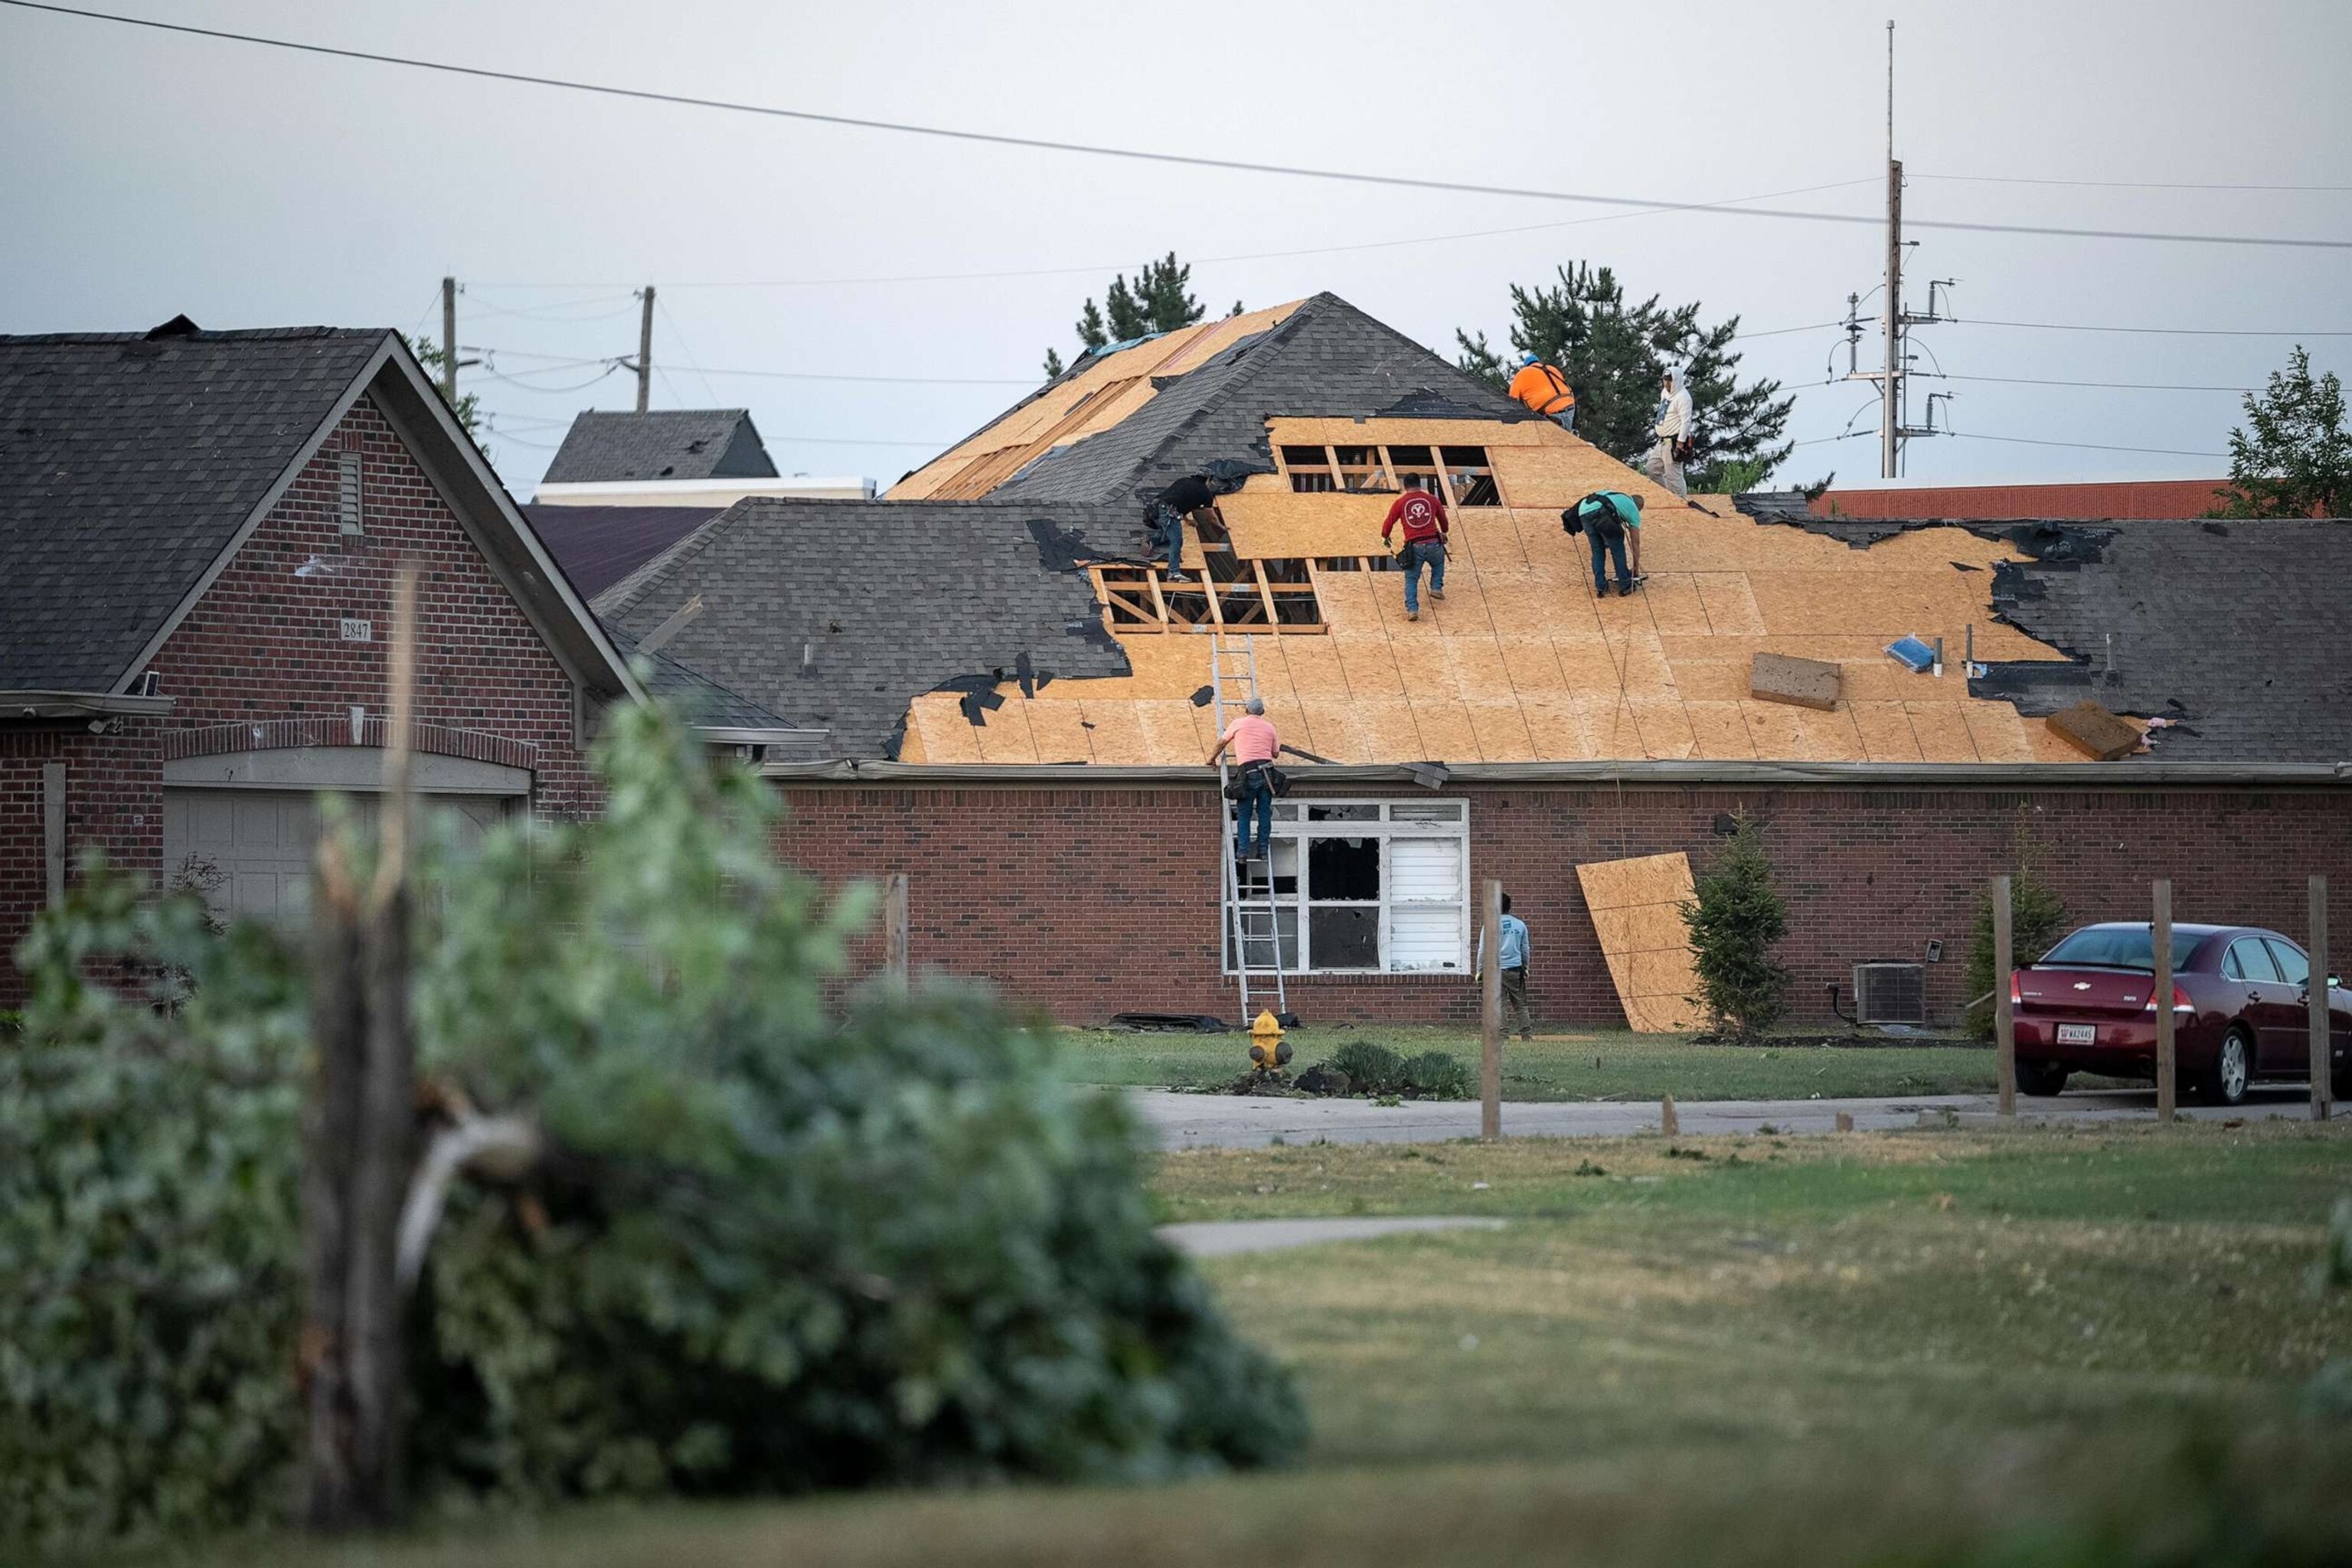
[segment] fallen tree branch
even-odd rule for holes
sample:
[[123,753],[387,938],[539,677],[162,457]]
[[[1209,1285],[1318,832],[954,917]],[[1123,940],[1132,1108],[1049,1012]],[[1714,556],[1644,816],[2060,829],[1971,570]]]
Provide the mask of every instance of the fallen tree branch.
[[399,1221],[394,1277],[403,1295],[413,1290],[446,1202],[448,1188],[460,1173],[476,1174],[508,1182],[520,1179],[538,1163],[542,1146],[540,1131],[533,1121],[516,1116],[485,1117],[468,1115],[456,1124],[436,1130],[412,1181]]

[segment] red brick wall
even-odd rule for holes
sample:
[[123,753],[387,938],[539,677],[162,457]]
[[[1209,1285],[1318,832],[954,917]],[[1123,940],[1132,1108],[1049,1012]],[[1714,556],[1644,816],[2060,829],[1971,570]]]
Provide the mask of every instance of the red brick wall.
[[2189,519],[2202,517],[2222,502],[2227,482],[2213,480],[2152,480],[1876,489],[1865,485],[1831,489],[1810,503],[1813,515],[1864,520],[1943,519],[2021,519],[2081,521]]
[[[1796,973],[1791,998],[1797,1021],[1828,1025],[1827,984],[1849,984],[1855,961],[1920,958],[1928,938],[1943,939],[1946,958],[1927,970],[1931,1012],[1948,1017],[1964,1005],[1966,952],[1986,878],[2010,868],[2020,827],[2032,837],[2042,872],[2078,920],[2143,917],[2150,876],[2171,875],[2177,917],[2262,923],[2303,937],[2306,875],[2318,871],[2352,896],[2352,794],[2336,791],[1901,791],[1825,787],[1715,789],[1449,788],[1470,802],[1473,881],[1499,875],[1532,931],[1531,993],[1539,1016],[1561,1024],[1623,1025],[1574,872],[1578,862],[1685,850],[1701,871],[1717,849],[1716,816],[1743,807],[1761,817],[1790,923],[1779,956]],[[1231,1013],[1236,992],[1218,970],[1216,797],[1209,790],[806,787],[788,788],[779,853],[824,880],[908,872],[913,963],[982,977],[1070,1023],[1099,1023],[1119,1010]],[[1297,980],[1288,989],[1293,1008],[1307,1022],[1475,1019],[1477,1000],[1466,976]]]
[[[343,420],[152,661],[174,706],[168,718],[115,720],[112,733],[94,737],[84,723],[0,729],[0,1005],[20,994],[14,965],[5,961],[46,895],[41,811],[41,763],[68,763],[68,855],[97,844],[116,862],[157,876],[162,870],[161,743],[165,731],[230,723],[326,717],[346,735],[350,705],[364,705],[374,721],[385,717],[394,577],[404,560],[420,566],[417,721],[496,734],[535,747],[534,811],[561,817],[593,814],[602,796],[574,742],[572,683],[389,425],[363,398]],[[365,537],[340,531],[339,453],[361,452]],[[341,641],[342,617],[371,620],[374,641]],[[332,569],[323,575],[295,576],[313,557]]]

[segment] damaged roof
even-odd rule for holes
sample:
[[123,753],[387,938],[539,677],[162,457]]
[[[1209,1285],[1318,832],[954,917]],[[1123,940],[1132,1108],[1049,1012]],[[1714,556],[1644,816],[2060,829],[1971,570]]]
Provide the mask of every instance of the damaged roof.
[[203,332],[181,319],[151,333],[0,336],[0,688],[107,692],[131,673],[128,668],[173,615],[329,420],[391,335],[384,331],[318,328]]
[[745,408],[710,410],[584,411],[576,416],[542,479],[543,483],[587,483],[639,480],[695,480],[719,479],[774,479],[779,475]]
[[1272,473],[1264,422],[1267,414],[1350,418],[1402,416],[1527,422],[1538,416],[1328,291],[1299,301],[1193,326],[1087,360],[888,490],[889,500],[1003,498],[1131,503],[1142,500],[1174,479],[1220,459]]
[[700,599],[658,649],[666,658],[800,725],[831,730],[835,755],[894,759],[910,697],[940,691],[961,721],[1003,704],[997,688],[1035,691],[1065,678],[1125,675],[1129,666],[1117,641],[1105,631],[1081,555],[1120,554],[1135,522],[1128,509],[998,501],[949,504],[749,498],[728,509],[598,597],[594,607],[609,625],[639,640]]

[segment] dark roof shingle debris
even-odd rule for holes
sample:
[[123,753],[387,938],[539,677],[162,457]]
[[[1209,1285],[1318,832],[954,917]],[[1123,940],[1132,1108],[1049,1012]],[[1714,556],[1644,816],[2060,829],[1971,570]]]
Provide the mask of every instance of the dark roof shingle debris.
[[575,417],[542,480],[546,483],[577,483],[778,478],[778,472],[745,409],[711,410],[583,411]]
[[328,418],[391,334],[384,331],[311,328],[205,332],[177,320],[151,333],[0,336],[0,688],[104,692],[114,687]]
[[925,691],[955,689],[977,695],[1000,681],[1129,674],[1126,657],[1103,626],[1089,576],[1074,563],[1079,552],[1112,557],[1129,549],[1138,521],[1131,508],[991,500],[950,502],[828,500],[755,497],[738,502],[599,596],[594,607],[609,626],[640,638],[698,595],[704,605],[661,648],[662,656],[801,725],[831,730],[831,754],[862,759],[892,758],[909,700]]

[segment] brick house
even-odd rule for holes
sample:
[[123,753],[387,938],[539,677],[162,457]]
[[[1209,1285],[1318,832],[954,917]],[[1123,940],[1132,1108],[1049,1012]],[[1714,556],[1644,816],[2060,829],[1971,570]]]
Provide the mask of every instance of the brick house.
[[[400,340],[390,331],[201,331],[183,318],[148,333],[0,337],[0,954],[13,949],[37,909],[59,895],[86,848],[163,882],[197,885],[224,911],[299,921],[319,789],[352,791],[364,813],[382,773],[392,583],[402,562],[419,566],[421,630],[414,742],[417,788],[469,830],[512,813],[576,817],[600,804],[583,751],[599,711],[643,689]],[[0,963],[0,1002],[16,994],[14,965]]]
[[[1916,964],[1927,1022],[1961,1010],[1966,949],[1988,876],[2013,867],[2021,843],[2080,919],[2143,914],[2148,878],[2170,876],[2179,918],[2242,920],[2300,934],[2307,873],[2352,886],[2352,668],[2340,653],[2336,586],[2352,579],[2352,523],[1856,522],[1673,495],[1329,294],[1098,352],[870,503],[747,499],[695,528],[596,596],[616,635],[667,633],[664,655],[832,738],[825,760],[771,756],[765,769],[789,806],[779,853],[826,879],[908,873],[913,961],[986,978],[1074,1023],[1129,1011],[1231,1014],[1236,998],[1210,700],[1212,646],[1245,647],[1295,762],[1270,868],[1291,1005],[1310,1021],[1470,1018],[1473,889],[1499,876],[1535,931],[1531,984],[1539,1014],[1558,1022],[1617,1025],[1633,1015],[1642,954],[1607,952],[1580,868],[1681,850],[1702,871],[1736,811],[1759,816],[1789,904],[1796,1017],[1828,1025],[1864,962]],[[1442,491],[1455,521],[1446,599],[1409,622],[1377,526],[1407,477]],[[1583,541],[1564,536],[1559,512],[1601,487],[1643,500],[1646,582],[1637,595],[1594,599]],[[1175,477],[1206,470],[1238,479],[1213,551],[1188,537],[1183,584],[1148,559],[1141,510]],[[1755,700],[1749,661],[1768,651],[1835,665],[1843,691],[1828,711]],[[2087,698],[2149,731],[2151,750],[2093,762],[2045,721]],[[1913,673],[1884,651],[1906,634],[1943,646],[1942,669]]]

